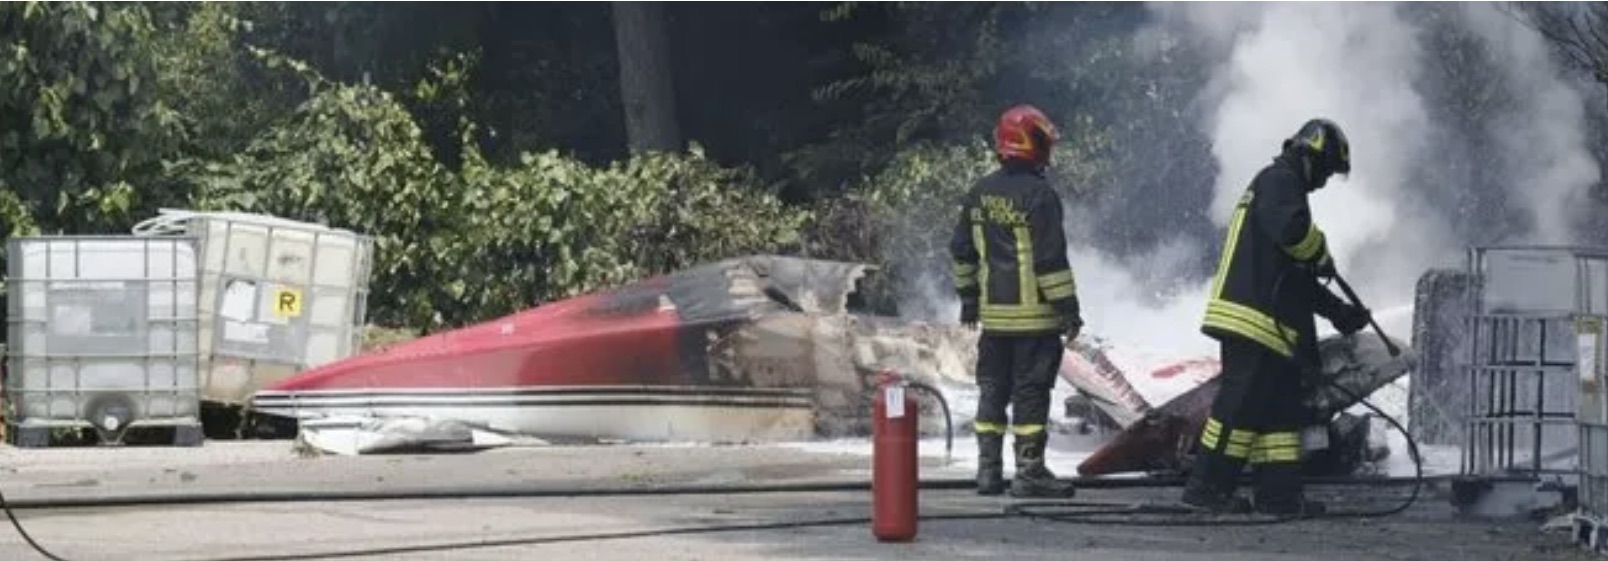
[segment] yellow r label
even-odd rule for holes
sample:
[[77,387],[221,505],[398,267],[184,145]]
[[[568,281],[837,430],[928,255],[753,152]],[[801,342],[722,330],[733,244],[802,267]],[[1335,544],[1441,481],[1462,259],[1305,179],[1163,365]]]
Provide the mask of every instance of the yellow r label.
[[275,315],[281,318],[288,318],[301,316],[302,310],[302,300],[300,291],[292,288],[281,287],[275,290],[274,301],[274,309]]

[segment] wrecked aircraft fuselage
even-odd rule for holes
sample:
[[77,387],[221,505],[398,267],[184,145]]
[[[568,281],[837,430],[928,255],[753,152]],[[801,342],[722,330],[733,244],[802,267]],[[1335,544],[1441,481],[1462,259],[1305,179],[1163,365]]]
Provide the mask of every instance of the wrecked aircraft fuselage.
[[[420,417],[453,419],[491,430],[552,438],[727,442],[800,440],[822,435],[867,434],[873,380],[886,369],[938,387],[969,382],[975,337],[963,330],[866,314],[859,285],[870,265],[774,256],[755,256],[716,262],[596,294],[585,295],[343,360],[300,373],[255,394],[251,405],[256,413],[303,419],[339,417]],[[925,431],[933,435],[944,428],[938,407],[923,407]]]

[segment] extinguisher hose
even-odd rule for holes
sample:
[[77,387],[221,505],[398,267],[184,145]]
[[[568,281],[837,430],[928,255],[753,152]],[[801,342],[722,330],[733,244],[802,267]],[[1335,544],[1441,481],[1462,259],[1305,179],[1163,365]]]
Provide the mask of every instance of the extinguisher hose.
[[911,387],[932,395],[938,402],[942,410],[945,423],[946,435],[945,464],[952,462],[952,458],[954,439],[953,419],[949,405],[946,398],[942,392],[933,386],[919,382],[906,380],[906,383]]

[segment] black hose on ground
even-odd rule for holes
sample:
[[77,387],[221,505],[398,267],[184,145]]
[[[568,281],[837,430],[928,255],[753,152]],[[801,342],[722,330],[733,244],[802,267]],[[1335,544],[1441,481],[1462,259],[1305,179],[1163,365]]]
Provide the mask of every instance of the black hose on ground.
[[[408,489],[297,491],[270,491],[69,497],[10,500],[4,504],[9,510],[58,510],[62,509],[225,504],[321,502],[361,502],[382,501],[653,496],[773,494],[871,491],[870,481],[723,485],[678,485],[633,487],[521,486],[449,487]],[[1181,487],[1185,481],[1181,476],[1062,478],[1082,489],[1125,489]],[[1341,486],[1391,487],[1418,484],[1419,478],[1403,477],[1308,477],[1303,479],[1308,485]],[[917,484],[923,491],[971,491],[977,486],[972,478],[921,479]],[[1423,477],[1424,482],[1453,481],[1454,475]]]
[[[864,525],[871,524],[870,517],[842,517],[821,519],[725,525],[680,527],[652,530],[609,532],[437,543],[293,554],[211,558],[205,561],[291,561],[453,551],[494,547],[530,546],[561,543],[592,542],[668,536],[798,529],[822,527]],[[1173,520],[1160,524],[1135,517],[1153,514],[1176,514],[1179,510],[1153,504],[1077,501],[1055,501],[1052,506],[1064,509],[1075,508],[1084,516],[1099,514],[1111,516],[1125,516],[1129,525],[1168,525],[1176,526],[1199,525],[1228,526],[1289,522],[1293,520],[1267,519],[1217,519]],[[1115,524],[1123,521],[1106,521],[1062,515],[1033,514],[1023,507],[1032,507],[1035,503],[1017,503],[995,512],[952,513],[923,515],[918,518],[924,521],[990,520],[1018,518],[1024,515],[1061,522],[1092,524]],[[1332,480],[1337,483],[1357,485],[1388,486],[1403,482],[1392,478],[1346,478]],[[640,495],[639,490],[632,490],[624,495]],[[852,485],[857,490],[864,486]]]
[[[717,485],[578,489],[573,487],[522,487],[353,491],[190,494],[36,499],[9,501],[0,492],[0,504],[15,529],[36,552],[53,561],[66,561],[42,546],[28,534],[15,514],[15,510],[255,503],[518,498],[552,498],[870,491],[870,482],[842,482],[753,485]],[[285,560],[364,556],[569,542],[615,540],[658,536],[870,524],[870,517],[853,517],[820,520],[678,528],[648,531],[588,534],[411,546],[313,554],[250,557],[218,561]],[[1148,524],[1130,517],[1169,511],[1158,505],[1074,501],[1047,503],[1018,503],[996,512],[925,515],[922,520],[981,520],[1026,516],[1063,522],[1094,524],[1121,523],[1078,516],[1123,515],[1132,526]],[[1127,478],[1091,477],[1069,479],[1083,489],[1157,488],[1182,486],[1184,480],[1179,477],[1139,477]],[[1455,479],[1455,476],[1403,478],[1387,477],[1311,477],[1303,479],[1311,485],[1388,487]],[[922,489],[971,491],[976,486],[972,479],[932,479],[918,482]],[[1223,525],[1266,524],[1270,521],[1241,520],[1174,520],[1162,525],[1195,525],[1203,521]],[[1042,511],[1043,507],[1078,509],[1076,513]]]
[[[290,561],[452,551],[493,547],[529,546],[562,543],[608,541],[652,537],[861,525],[872,523],[870,517],[844,517],[824,519],[672,528],[653,530],[611,532],[452,542],[294,554],[212,558],[207,561]],[[1156,514],[1180,514],[1179,509],[1153,504],[1076,501],[1057,501],[1052,503],[1018,503],[1010,505],[1001,511],[923,515],[920,519],[926,521],[981,520],[1013,518],[1024,516],[1069,523],[1186,526],[1194,525],[1217,526],[1259,525],[1294,521],[1289,519],[1250,518],[1236,519],[1178,519],[1155,521],[1135,517]],[[1375,486],[1390,486],[1404,482],[1394,478],[1334,478],[1333,483]],[[685,489],[665,488],[661,489],[629,489],[606,496],[670,495]],[[798,486],[752,486],[745,491],[795,492]],[[51,561],[66,561],[61,557],[47,551],[30,537],[27,542]],[[1047,506],[1063,509],[1077,509],[1075,513],[1055,513],[1035,512],[1033,508]],[[6,510],[18,532],[28,536],[8,506]],[[847,490],[868,489],[867,485],[845,484],[837,487]],[[1098,515],[1126,517],[1118,520],[1103,520],[1085,517]],[[309,493],[297,498],[317,501],[318,494]],[[455,498],[437,494],[427,498]],[[525,495],[501,495],[507,499]],[[134,503],[122,503],[117,506],[130,506]]]
[[[867,525],[873,521],[868,517],[847,517],[840,518],[764,523],[685,527],[652,530],[485,540],[352,550],[311,554],[294,554],[207,559],[206,561],[284,561],[463,550],[478,548],[539,545],[557,543],[589,542],[665,536],[796,529],[819,527]],[[1180,509],[1163,505],[1080,501],[1054,501],[1054,506],[1061,508],[1078,508],[1083,515],[1098,514],[1127,516],[1138,525],[1205,526],[1231,526],[1258,525],[1296,521],[1292,519],[1214,519],[1174,520],[1167,524],[1148,523],[1132,517],[1150,514],[1178,514]],[[935,514],[918,516],[921,521],[987,520],[1017,518],[1026,514],[1021,507],[1031,503],[1017,503],[995,512]],[[1033,517],[1061,522],[1097,524],[1114,522],[1034,514]]]
[[11,506],[5,499],[3,493],[0,493],[0,509],[4,510],[7,517],[16,531],[33,550],[42,556],[52,561],[66,561],[65,559],[46,549],[43,545],[39,543],[29,534],[15,515]]

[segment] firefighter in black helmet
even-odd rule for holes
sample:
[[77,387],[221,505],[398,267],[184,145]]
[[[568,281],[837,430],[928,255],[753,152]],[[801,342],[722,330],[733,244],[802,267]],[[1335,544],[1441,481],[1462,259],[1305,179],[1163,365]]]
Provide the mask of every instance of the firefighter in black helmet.
[[[961,321],[970,326],[981,322],[976,377],[981,393],[974,424],[979,446],[978,493],[991,495],[1005,492],[1002,451],[1007,428],[1013,435],[1016,471],[1009,489],[1016,497],[1069,497],[1076,493],[1071,483],[1057,479],[1044,463],[1050,395],[1065,351],[1061,337],[1076,338],[1082,326],[1073,273],[1068,263],[1061,202],[1043,175],[1058,133],[1047,117],[1033,106],[1019,105],[1004,112],[994,129],[995,153],[1002,167],[978,181],[962,199],[959,219],[951,241],[955,286],[962,302]],[[1006,416],[1010,405],[1015,422]]]
[[[1282,152],[1255,177],[1240,199],[1229,224],[1226,241],[1210,290],[1202,331],[1220,342],[1223,381],[1199,440],[1199,447],[1182,502],[1207,510],[1249,510],[1281,515],[1322,513],[1323,504],[1304,499],[1301,480],[1302,428],[1313,420],[1303,403],[1318,367],[1314,313],[1326,317],[1340,334],[1349,335],[1369,324],[1370,311],[1344,302],[1320,283],[1336,274],[1323,231],[1312,221],[1307,194],[1324,186],[1332,175],[1350,173],[1349,142],[1337,124],[1327,119],[1312,119],[1283,144]],[[1248,462],[1255,472],[1253,502],[1233,498],[1236,479]]]

